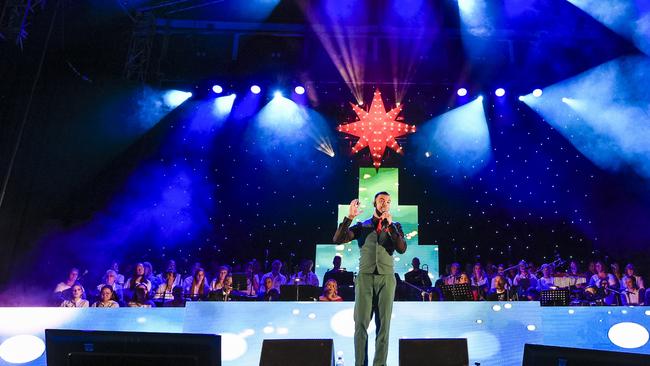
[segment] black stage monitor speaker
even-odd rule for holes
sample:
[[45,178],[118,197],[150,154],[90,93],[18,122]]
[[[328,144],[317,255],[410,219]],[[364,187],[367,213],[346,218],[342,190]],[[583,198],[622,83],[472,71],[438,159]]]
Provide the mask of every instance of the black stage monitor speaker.
[[270,340],[263,340],[260,362],[260,366],[334,366],[334,351],[332,339],[292,339]]
[[221,366],[221,339],[219,335],[130,332],[103,331],[60,330],[49,329],[45,330],[47,366],[180,366]]
[[441,366],[467,366],[469,363],[467,339],[399,339],[399,366],[426,366],[430,365]]
[[585,349],[539,345],[525,344],[522,366],[606,366],[617,365],[621,366],[644,365],[650,365],[650,355],[642,354],[608,351]]

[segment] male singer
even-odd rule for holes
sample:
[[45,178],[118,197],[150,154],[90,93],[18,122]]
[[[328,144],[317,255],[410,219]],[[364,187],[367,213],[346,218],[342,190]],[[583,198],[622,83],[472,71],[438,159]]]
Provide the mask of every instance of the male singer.
[[386,366],[390,324],[396,284],[394,273],[394,261],[392,256],[394,251],[403,254],[406,250],[406,244],[401,226],[398,222],[393,222],[390,212],[391,199],[387,192],[380,192],[375,195],[373,204],[374,212],[372,217],[351,227],[352,220],[362,212],[359,208],[359,200],[355,199],[351,201],[348,215],[339,226],[333,238],[334,243],[344,243],[356,239],[360,248],[360,260],[359,271],[356,282],[354,315],[355,327],[354,343],[355,347],[355,366],[368,366],[368,356],[367,347],[368,339],[367,330],[373,311],[375,312],[376,333],[374,366]]

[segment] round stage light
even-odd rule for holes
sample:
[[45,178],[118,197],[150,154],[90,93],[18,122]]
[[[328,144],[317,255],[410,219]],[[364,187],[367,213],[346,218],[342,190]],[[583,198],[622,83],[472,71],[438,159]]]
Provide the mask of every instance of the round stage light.
[[568,103],[569,99],[565,97],[564,97],[560,100],[564,103]]
[[212,91],[217,94],[221,94],[223,92],[223,88],[219,85],[215,85],[212,87]]
[[503,97],[505,94],[505,90],[502,88],[498,88],[497,90],[496,88],[495,95],[498,97]]
[[518,99],[520,101],[524,101],[524,96],[519,96]]
[[253,85],[252,87],[251,85],[250,91],[254,94],[259,94],[261,92],[261,88],[257,85]]
[[463,88],[459,88],[457,92],[457,95],[463,97],[461,96],[466,96],[467,94],[467,89]]
[[274,98],[279,98],[283,97],[283,95],[281,91],[275,91],[273,94]]
[[42,339],[32,335],[17,335],[7,339],[0,344],[0,359],[1,359],[9,363],[18,364],[31,362],[41,357],[45,350],[45,344]]
[[479,101],[483,101],[484,97],[481,95],[477,97],[478,102]]
[[305,88],[302,86],[296,86],[295,89],[295,93],[299,95],[303,95],[305,92]]
[[532,92],[532,94],[534,97],[538,97],[542,96],[543,92],[542,89],[538,89],[540,88],[536,89]]
[[643,326],[637,323],[629,322],[621,322],[623,323],[618,323],[612,326],[608,332],[608,337],[612,343],[619,347],[629,349],[642,347],[647,343],[650,338],[650,335],[647,329]]

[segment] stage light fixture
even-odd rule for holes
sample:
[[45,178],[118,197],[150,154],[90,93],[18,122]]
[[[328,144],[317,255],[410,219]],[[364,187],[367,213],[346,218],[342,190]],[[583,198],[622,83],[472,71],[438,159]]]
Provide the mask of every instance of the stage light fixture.
[[259,94],[261,92],[261,88],[257,85],[253,85],[252,87],[251,85],[250,91],[254,94]]
[[274,92],[273,95],[274,98],[279,98],[283,97],[283,95],[281,91],[278,90]]
[[532,94],[534,97],[538,97],[542,96],[543,92],[542,89],[538,89],[540,88],[536,89],[532,92]]
[[498,97],[503,97],[505,94],[505,90],[502,88],[498,88],[497,90],[496,88],[495,95]]
[[212,90],[215,94],[221,94],[223,92],[223,88],[219,85],[215,85],[217,84],[213,85]]
[[467,89],[463,88],[459,88],[457,92],[457,95],[462,97],[467,95]]
[[294,90],[295,90],[295,93],[299,95],[303,95],[305,92],[305,88],[302,86],[296,86]]
[[482,101],[483,101],[484,97],[481,95],[477,97],[477,100]]
[[520,101],[524,101],[524,96],[519,96],[518,99]]
[[569,99],[565,97],[564,97],[560,100],[564,103],[568,103]]

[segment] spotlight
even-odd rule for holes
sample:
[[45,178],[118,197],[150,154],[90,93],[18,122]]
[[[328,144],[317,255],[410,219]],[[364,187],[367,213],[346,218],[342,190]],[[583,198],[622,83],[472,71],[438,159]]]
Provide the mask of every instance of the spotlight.
[[533,96],[536,97],[540,97],[543,93],[543,91],[542,90],[538,88],[539,89],[535,89],[532,93]]
[[464,88],[459,88],[457,92],[457,95],[462,97],[467,95],[467,90]]
[[560,100],[564,103],[568,103],[569,99],[565,97],[564,97]]
[[283,97],[283,96],[282,92],[278,90],[279,91],[275,91],[273,94],[274,98],[279,98]]
[[212,89],[215,94],[221,94],[223,92],[223,88],[219,85],[213,85]]
[[261,88],[257,85],[253,85],[252,87],[251,85],[250,91],[254,94],[259,94],[261,92]]
[[305,92],[305,88],[302,86],[296,86],[294,90],[295,90],[295,93],[299,95],[303,95]]
[[519,96],[518,99],[520,101],[524,101],[524,96]]
[[495,95],[498,97],[503,97],[505,94],[505,90],[502,88],[498,88],[497,90],[496,88]]
[[478,102],[479,101],[483,101],[484,97],[481,95],[477,97]]

